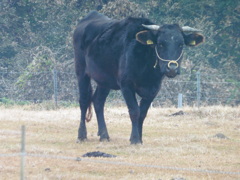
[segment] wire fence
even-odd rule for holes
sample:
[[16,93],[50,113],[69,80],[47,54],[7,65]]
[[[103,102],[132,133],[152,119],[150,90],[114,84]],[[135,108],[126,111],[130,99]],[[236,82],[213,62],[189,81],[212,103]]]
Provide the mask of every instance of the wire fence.
[[192,168],[185,168],[170,166],[163,166],[157,165],[141,164],[133,163],[117,161],[103,160],[99,159],[74,157],[64,156],[53,155],[43,154],[39,154],[27,153],[25,148],[26,144],[25,138],[26,134],[25,126],[22,126],[21,131],[21,152],[18,153],[0,154],[0,157],[6,157],[4,158],[13,157],[21,157],[20,168],[20,179],[23,180],[25,179],[25,168],[26,164],[25,162],[27,157],[33,157],[44,158],[62,160],[80,161],[90,163],[95,163],[109,165],[125,166],[134,167],[154,168],[156,169],[167,170],[178,171],[187,172],[198,173],[213,174],[234,175],[239,176],[240,172],[225,171],[217,170],[198,169]]
[[[179,100],[178,98],[180,93],[182,96],[182,102],[184,106],[216,105],[240,105],[240,75],[232,76],[225,74],[211,74],[196,72],[188,74],[183,74],[173,79],[165,78],[162,84],[161,89],[158,94],[153,103],[153,106],[176,106]],[[50,72],[0,72],[0,102],[4,103],[11,102],[25,103],[29,102],[34,103],[40,103],[46,101],[52,101],[57,105],[61,103],[78,103],[79,96],[77,82],[75,73],[65,72],[55,69]],[[124,100],[120,91],[111,91],[107,99],[107,103],[116,104],[124,104]],[[97,85],[93,82],[92,82],[94,87]]]

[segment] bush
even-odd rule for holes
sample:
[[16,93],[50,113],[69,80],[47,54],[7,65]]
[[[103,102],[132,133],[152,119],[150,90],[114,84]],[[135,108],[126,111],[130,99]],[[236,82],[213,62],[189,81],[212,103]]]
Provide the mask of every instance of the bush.
[[147,12],[145,10],[141,9],[139,5],[137,3],[131,2],[127,0],[117,0],[115,1],[107,3],[109,4],[104,5],[101,11],[100,12],[108,16],[109,17],[116,19],[122,19],[130,16],[135,17],[145,17],[147,16]]

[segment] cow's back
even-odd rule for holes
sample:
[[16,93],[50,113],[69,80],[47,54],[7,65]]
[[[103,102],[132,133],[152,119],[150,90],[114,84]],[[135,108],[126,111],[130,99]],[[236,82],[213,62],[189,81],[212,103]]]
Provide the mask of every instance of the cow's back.
[[86,49],[92,41],[108,27],[112,22],[113,21],[106,16],[95,11],[92,11],[85,17],[80,21],[74,33],[74,44],[80,43],[79,44],[81,49]]

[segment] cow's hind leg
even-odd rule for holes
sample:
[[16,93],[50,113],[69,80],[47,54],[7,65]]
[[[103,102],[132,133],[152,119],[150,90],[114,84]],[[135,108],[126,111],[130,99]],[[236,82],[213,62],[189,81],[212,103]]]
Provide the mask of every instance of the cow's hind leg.
[[[78,138],[77,142],[83,141],[87,139],[86,121],[86,116],[88,108],[90,110],[91,106],[92,94],[92,89],[90,79],[86,74],[82,75],[83,76],[78,77],[78,81],[80,96],[79,102],[81,111],[81,116],[80,125],[78,131]],[[92,112],[88,112],[90,113]]]
[[100,87],[98,86],[94,94],[93,98],[94,108],[96,113],[98,125],[98,136],[100,136],[100,141],[105,141],[105,140],[109,141],[109,137],[105,121],[104,116],[104,106],[105,102],[110,90],[105,88]]

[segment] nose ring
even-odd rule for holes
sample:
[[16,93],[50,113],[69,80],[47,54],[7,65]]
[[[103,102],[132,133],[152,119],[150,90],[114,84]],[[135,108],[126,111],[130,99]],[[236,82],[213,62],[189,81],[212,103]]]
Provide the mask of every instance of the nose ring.
[[169,69],[171,64],[176,64],[176,68],[178,68],[179,65],[177,61],[169,61],[168,66]]

